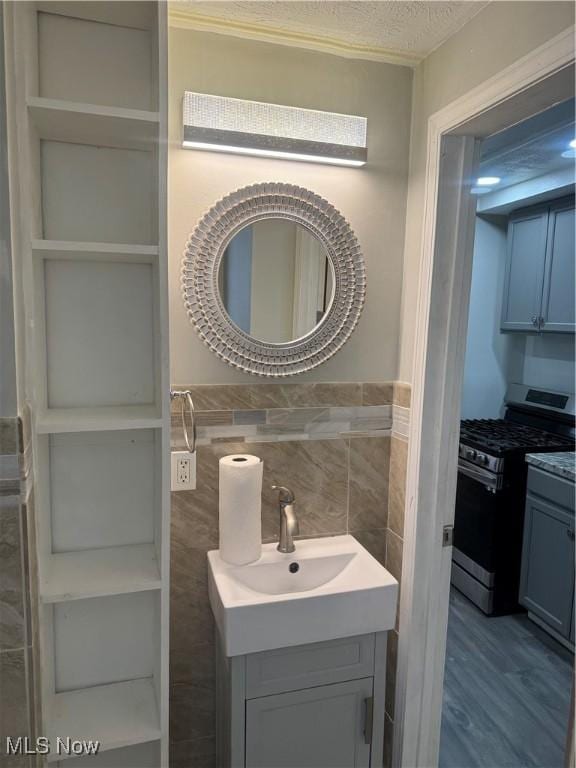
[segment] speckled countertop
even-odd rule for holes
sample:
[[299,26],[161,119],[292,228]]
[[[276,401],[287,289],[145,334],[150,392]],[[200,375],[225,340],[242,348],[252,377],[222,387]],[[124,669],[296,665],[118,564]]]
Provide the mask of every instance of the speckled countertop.
[[575,452],[554,452],[550,453],[532,453],[526,455],[526,461],[530,464],[550,473],[563,477],[574,482],[575,480]]

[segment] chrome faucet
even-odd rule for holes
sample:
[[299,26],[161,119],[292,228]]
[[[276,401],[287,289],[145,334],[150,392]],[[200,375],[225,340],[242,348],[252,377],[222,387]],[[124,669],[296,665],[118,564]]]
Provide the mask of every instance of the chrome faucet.
[[273,490],[279,491],[280,525],[280,536],[277,550],[283,553],[291,553],[295,551],[295,546],[292,537],[299,534],[299,527],[297,518],[294,509],[295,496],[291,490],[283,486],[272,485]]

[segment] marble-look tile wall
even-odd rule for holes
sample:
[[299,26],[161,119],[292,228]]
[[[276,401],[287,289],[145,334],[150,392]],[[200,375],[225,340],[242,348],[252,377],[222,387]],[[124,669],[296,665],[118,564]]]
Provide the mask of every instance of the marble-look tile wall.
[[0,418],[0,765],[15,766],[31,765],[31,758],[9,757],[5,754],[6,737],[31,736],[34,732],[35,709],[34,705],[31,614],[30,605],[30,578],[28,554],[28,524],[26,507],[21,498],[21,468],[23,464],[19,447],[23,443],[18,434],[18,420],[14,418]]
[[[214,625],[208,601],[206,551],[218,547],[218,459],[234,452],[254,453],[264,460],[263,499],[263,540],[276,541],[278,525],[277,497],[270,489],[271,484],[287,484],[295,491],[301,537],[351,533],[400,580],[402,563],[403,509],[407,427],[410,401],[410,386],[394,382],[385,383],[220,385],[190,387],[195,405],[199,439],[197,451],[197,490],[172,494],[171,595],[171,645],[170,658],[171,700],[170,731],[172,768],[215,768]],[[387,721],[393,721],[397,632],[390,633],[386,698]],[[173,447],[181,447],[183,441],[178,402],[173,403]]]

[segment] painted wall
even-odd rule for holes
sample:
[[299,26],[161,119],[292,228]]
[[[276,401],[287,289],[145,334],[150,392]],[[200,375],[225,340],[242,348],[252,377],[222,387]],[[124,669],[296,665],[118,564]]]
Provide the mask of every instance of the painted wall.
[[510,381],[519,381],[522,371],[525,336],[517,334],[504,334],[500,332],[501,307],[506,255],[506,241],[507,219],[498,217],[485,218],[476,217],[471,294],[462,398],[462,418],[500,418],[507,386]]
[[[410,124],[412,71],[406,67],[352,60],[303,50],[180,29],[170,29],[169,54],[170,100],[169,215],[171,375],[172,384],[189,384],[254,382],[254,378],[225,365],[203,346],[187,318],[180,295],[180,262],[187,238],[201,216],[220,198],[243,186],[257,182],[277,180],[302,185],[330,200],[343,214],[357,234],[365,256],[367,275],[367,302],[359,325],[347,345],[326,364],[300,377],[298,381],[379,381],[395,379],[397,368]],[[182,150],[181,145],[181,101],[185,89],[324,110],[365,115],[368,119],[368,166],[360,169],[346,168]]]
[[422,213],[424,205],[424,178],[426,167],[426,140],[428,117],[570,26],[574,23],[574,5],[570,2],[520,2],[492,2],[458,32],[423,61],[415,71],[410,157],[410,177],[408,195],[402,307],[401,316],[401,344],[398,379],[411,382],[422,229]]

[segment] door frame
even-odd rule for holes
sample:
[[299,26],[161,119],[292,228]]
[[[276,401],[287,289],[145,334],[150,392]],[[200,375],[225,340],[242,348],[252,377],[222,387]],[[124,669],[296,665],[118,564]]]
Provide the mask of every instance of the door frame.
[[574,94],[574,27],[568,29],[428,118],[427,159],[415,340],[406,491],[404,550],[399,625],[398,667],[395,707],[394,739],[393,766],[425,768],[438,764],[449,596],[451,548],[442,544],[444,526],[453,525],[461,393],[470,292],[475,206],[469,189],[477,163],[478,140],[514,124]]

